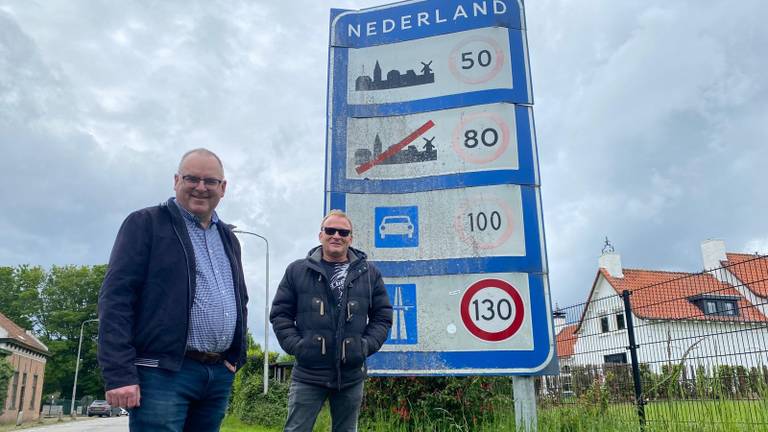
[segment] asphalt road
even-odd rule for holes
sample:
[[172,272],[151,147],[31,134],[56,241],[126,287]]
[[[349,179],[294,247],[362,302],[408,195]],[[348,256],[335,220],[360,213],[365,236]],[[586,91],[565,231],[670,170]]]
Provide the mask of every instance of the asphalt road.
[[72,422],[58,423],[26,429],[22,432],[124,432],[128,431],[128,416],[121,417],[101,418],[90,419],[86,418]]

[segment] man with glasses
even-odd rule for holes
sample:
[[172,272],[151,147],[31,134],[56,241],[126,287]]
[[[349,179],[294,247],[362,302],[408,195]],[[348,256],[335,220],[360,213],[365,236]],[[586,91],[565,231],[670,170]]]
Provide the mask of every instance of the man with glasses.
[[136,211],[127,217],[119,230],[110,258],[109,265],[99,296],[99,320],[98,357],[105,383],[107,401],[112,405],[130,409],[130,431],[218,431],[227,406],[235,371],[244,364],[246,357],[247,294],[241,262],[240,247],[231,227],[220,220],[215,210],[227,187],[221,160],[208,149],[195,149],[184,154],[174,177],[175,197],[159,205]]
[[289,392],[288,415],[284,432],[311,432],[323,402],[328,398],[331,412],[333,432],[356,431],[359,411],[363,393],[363,382],[366,376],[366,358],[380,349],[392,324],[392,308],[380,272],[366,260],[366,253],[350,247],[352,240],[352,223],[343,211],[333,210],[322,220],[319,236],[320,245],[310,250],[308,256],[289,265],[275,295],[270,315],[270,319],[281,347],[296,358]]

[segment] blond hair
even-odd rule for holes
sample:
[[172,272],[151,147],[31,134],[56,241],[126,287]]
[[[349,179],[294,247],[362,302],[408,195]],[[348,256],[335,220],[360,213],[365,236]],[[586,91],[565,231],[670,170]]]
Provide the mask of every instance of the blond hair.
[[322,230],[324,226],[325,221],[330,217],[335,216],[341,217],[347,220],[350,226],[350,230],[352,227],[352,222],[348,215],[343,211],[338,209],[331,209],[325,216],[322,220],[321,222],[320,229]]

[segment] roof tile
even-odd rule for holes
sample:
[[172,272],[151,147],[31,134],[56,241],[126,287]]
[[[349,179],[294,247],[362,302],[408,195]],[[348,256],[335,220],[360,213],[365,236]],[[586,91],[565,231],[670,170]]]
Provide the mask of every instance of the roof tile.
[[574,324],[562,328],[556,337],[557,358],[571,357],[574,353],[574,348],[579,335],[575,331],[579,328],[578,324]]
[[[767,322],[768,318],[757,310],[755,306],[750,303],[733,287],[719,281],[709,273],[692,273],[629,269],[623,269],[624,278],[612,277],[606,270],[601,268],[600,272],[619,295],[625,290],[631,291],[630,302],[635,316],[648,319],[687,320]],[[706,315],[688,299],[701,295],[738,297],[739,316]]]
[[768,297],[768,257],[749,254],[726,253],[728,260],[723,263],[731,273],[732,273],[756,295],[766,298]]
[[5,339],[10,339],[14,342],[41,353],[48,353],[47,347],[34,337],[28,334],[20,327],[4,315],[5,314],[0,313],[0,326],[7,331],[8,335]]

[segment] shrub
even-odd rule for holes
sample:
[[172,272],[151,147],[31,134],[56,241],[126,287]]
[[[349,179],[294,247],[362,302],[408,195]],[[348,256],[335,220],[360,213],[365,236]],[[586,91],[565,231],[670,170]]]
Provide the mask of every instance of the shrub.
[[368,379],[365,389],[365,396],[361,414],[363,421],[374,421],[381,418],[394,418],[399,425],[409,430],[422,430],[429,425],[427,430],[479,430],[481,425],[493,419],[499,406],[509,407],[512,403],[511,392],[511,379],[495,377],[388,377]]
[[241,382],[236,386],[230,406],[230,412],[244,423],[251,425],[257,424],[263,426],[273,427],[282,426],[287,416],[287,406],[289,382],[271,382],[267,395],[263,395],[263,380],[259,374],[244,375]]
[[[0,395],[7,395],[8,383],[14,372],[14,370],[4,357],[0,357]],[[0,403],[0,415],[2,415],[4,411],[5,405],[4,403]]]

